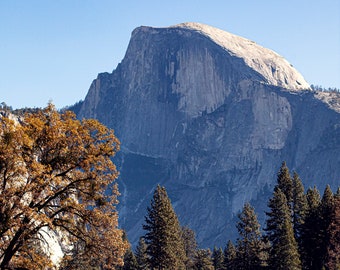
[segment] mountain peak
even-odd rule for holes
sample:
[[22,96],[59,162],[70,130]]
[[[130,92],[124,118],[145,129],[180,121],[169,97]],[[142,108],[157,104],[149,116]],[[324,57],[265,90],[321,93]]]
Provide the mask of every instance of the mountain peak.
[[[296,91],[310,89],[309,85],[295,68],[280,55],[259,45],[252,41],[201,23],[184,23],[173,26],[157,28],[144,26],[136,28],[133,32],[124,61],[140,68],[138,73],[143,75],[138,81],[132,80],[135,85],[133,91],[145,89],[141,81],[145,80],[146,84],[158,85],[160,81],[167,83],[160,85],[157,89],[167,93],[160,96],[175,96],[179,99],[176,103],[178,110],[190,116],[197,116],[205,112],[211,112],[223,104],[226,98],[233,92],[237,92],[240,85],[255,83],[284,88],[290,91]],[[154,78],[156,70],[158,79],[151,83],[147,77]]]
[[248,39],[232,34],[228,32],[205,24],[193,22],[187,22],[168,27],[169,28],[176,28],[185,29],[198,32],[211,40],[220,46],[230,54],[233,56],[244,59],[245,63],[251,68],[262,75],[266,80],[264,83],[289,89],[290,90],[303,90],[310,89],[309,85],[298,71],[283,57],[277,53],[269,49],[263,47]]
[[101,73],[93,83],[79,111],[78,118],[95,118],[113,129],[121,142],[121,152],[117,162],[120,173],[119,187],[122,195],[119,206],[120,224],[127,232],[132,243],[136,243],[143,232],[142,227],[146,209],[155,186],[160,183],[167,188],[182,224],[186,224],[197,232],[197,239],[201,246],[210,247],[221,244],[234,235],[232,220],[246,201],[251,201],[261,214],[265,211],[268,187],[275,186],[276,168],[283,160],[312,186],[323,186],[322,179],[331,179],[330,186],[337,186],[340,173],[338,162],[340,140],[340,114],[334,110],[334,97],[326,94],[315,96],[313,91],[298,91],[310,87],[298,72],[280,55],[249,40],[203,24],[185,23],[164,28],[140,27],[133,31],[124,59],[112,73]]

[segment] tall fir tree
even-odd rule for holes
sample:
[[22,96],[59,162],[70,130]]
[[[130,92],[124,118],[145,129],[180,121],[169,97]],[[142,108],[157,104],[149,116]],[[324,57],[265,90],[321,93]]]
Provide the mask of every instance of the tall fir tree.
[[248,203],[246,203],[243,208],[242,212],[238,215],[239,221],[237,225],[237,229],[240,236],[237,241],[236,252],[236,262],[238,269],[251,270],[261,269],[263,265],[265,265],[264,247],[264,243],[262,241],[262,235],[260,231],[260,225],[258,221],[253,207]]
[[308,207],[307,208],[307,212],[305,218],[303,226],[302,224],[301,237],[302,249],[301,254],[302,264],[304,269],[312,269],[316,270],[322,267],[319,262],[319,256],[321,252],[322,241],[321,240],[322,238],[320,233],[321,229],[319,210],[320,209],[321,199],[320,194],[316,187],[308,189],[306,195]]
[[328,227],[330,220],[330,216],[333,210],[334,200],[334,196],[332,191],[329,185],[327,185],[325,189],[321,200],[320,209],[320,214],[322,218],[324,223],[324,227]]
[[303,266],[307,269],[322,269],[325,265],[330,237],[328,231],[330,225],[334,202],[334,197],[329,185],[327,185],[324,192],[321,201],[320,199],[320,195],[318,191],[315,187],[307,191],[307,199],[309,207],[305,220],[305,223],[302,228],[302,245],[303,249],[302,256]]
[[181,229],[177,216],[171,204],[165,188],[158,185],[155,191],[151,202],[151,206],[147,208],[147,214],[143,228],[146,232],[145,237],[145,241],[147,245],[147,253],[149,257],[149,262],[151,269],[177,269],[175,270],[185,269],[186,257],[182,238]]
[[321,245],[319,257],[320,261],[320,265],[324,266],[325,264],[327,254],[327,250],[329,245],[330,239],[329,230],[328,230],[330,226],[333,213],[334,199],[333,193],[329,185],[327,185],[324,191],[321,201],[319,212],[320,227]]
[[119,269],[124,270],[139,270],[138,265],[138,263],[134,254],[130,248],[126,251],[126,252],[124,256],[124,265],[120,267],[119,268]]
[[271,246],[269,258],[269,267],[272,269],[281,270],[297,270],[301,269],[301,265],[300,256],[298,250],[298,246],[294,236],[294,234],[290,210],[288,206],[286,197],[279,187],[275,187],[273,197],[269,201],[268,206],[270,211],[266,213],[268,217],[266,223],[267,225],[266,229]]
[[218,248],[215,246],[213,250],[212,257],[213,265],[215,270],[224,270],[224,256],[222,248]]
[[236,249],[234,245],[230,239],[227,243],[227,244],[224,251],[224,269],[229,270],[235,270],[236,268]]
[[304,187],[301,180],[296,172],[294,172],[293,177],[292,184],[293,182],[293,195],[292,199],[293,203],[293,219],[294,235],[298,243],[300,252],[302,249],[301,232],[304,222],[307,213],[308,207],[307,199],[304,191]]
[[194,260],[196,253],[197,249],[197,245],[195,233],[193,230],[186,226],[183,226],[182,229],[182,238],[183,240],[186,257],[187,259],[185,263],[186,267],[187,270],[189,269],[193,269],[194,265]]
[[329,244],[328,242],[326,257],[325,262],[325,266],[326,270],[339,269],[340,269],[340,193],[337,193],[334,197],[332,213],[330,217],[330,223],[327,232],[329,236]]
[[[289,170],[287,166],[285,161],[284,161],[281,166],[277,175],[277,186],[284,194],[286,197],[288,206],[289,205],[291,205],[293,199],[293,182],[289,172]],[[292,208],[291,206],[289,207]]]
[[195,256],[194,265],[194,269],[197,270],[214,270],[213,261],[212,263],[211,254],[212,256],[210,249],[198,249]]
[[148,260],[147,250],[147,246],[144,240],[144,237],[140,237],[136,250],[135,254],[138,265],[138,270],[145,270],[149,269]]
[[308,189],[306,195],[308,212],[314,211],[318,211],[317,210],[321,202],[321,197],[319,191],[319,190],[315,187]]

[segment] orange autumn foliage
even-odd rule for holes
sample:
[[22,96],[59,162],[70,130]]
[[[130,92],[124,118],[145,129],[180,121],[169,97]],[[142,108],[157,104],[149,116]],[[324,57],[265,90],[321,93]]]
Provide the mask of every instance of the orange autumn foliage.
[[93,262],[105,269],[112,269],[117,265],[121,265],[123,256],[128,245],[122,238],[122,232],[118,227],[118,214],[115,207],[119,193],[115,181],[118,175],[116,168],[111,159],[119,149],[120,143],[112,131],[95,120],[85,120],[79,121],[72,112],[59,113],[51,103],[45,108],[33,113],[29,113],[15,120],[4,116],[0,118],[0,269],[23,267],[30,269],[48,269],[54,266],[45,251],[46,243],[42,230],[56,231],[67,236],[67,243],[70,248],[69,253],[65,255],[63,266],[75,258]]

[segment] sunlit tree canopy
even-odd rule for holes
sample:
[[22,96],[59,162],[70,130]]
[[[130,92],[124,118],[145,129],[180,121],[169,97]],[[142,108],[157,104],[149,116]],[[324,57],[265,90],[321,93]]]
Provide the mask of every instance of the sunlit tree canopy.
[[63,264],[67,265],[71,260],[79,260],[90,263],[94,260],[104,268],[109,269],[122,262],[122,257],[127,247],[126,242],[122,240],[122,232],[118,228],[118,215],[115,207],[119,193],[115,181],[118,175],[116,168],[111,159],[119,149],[120,143],[112,131],[95,120],[85,120],[79,121],[72,112],[59,113],[51,103],[46,108],[18,117],[9,117],[1,116],[0,121],[0,268],[11,267],[24,267],[30,269],[43,269],[52,263],[48,255],[48,249],[46,235],[50,232],[57,232],[66,236],[65,243],[69,248],[63,259]]

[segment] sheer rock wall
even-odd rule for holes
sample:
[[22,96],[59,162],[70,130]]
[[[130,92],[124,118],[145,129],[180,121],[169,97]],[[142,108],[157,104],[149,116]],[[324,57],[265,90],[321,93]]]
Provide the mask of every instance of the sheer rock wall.
[[290,168],[297,171],[307,187],[316,185],[322,190],[327,182],[335,189],[340,184],[340,116],[338,103],[331,102],[335,97],[325,103],[314,94],[299,73],[281,56],[250,41],[206,25],[190,23],[164,28],[140,27],[134,30],[124,59],[112,73],[101,73],[93,82],[79,112],[79,117],[96,118],[113,129],[122,143],[122,150],[116,162],[120,169],[120,225],[125,229],[131,242],[135,243],[143,233],[142,224],[153,190],[158,183],[165,185],[182,225],[187,225],[196,231],[199,243],[204,247],[225,246],[227,239],[235,237],[235,216],[245,202],[251,201],[262,220],[268,197],[276,180],[276,173],[284,159]]

